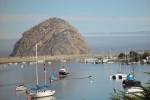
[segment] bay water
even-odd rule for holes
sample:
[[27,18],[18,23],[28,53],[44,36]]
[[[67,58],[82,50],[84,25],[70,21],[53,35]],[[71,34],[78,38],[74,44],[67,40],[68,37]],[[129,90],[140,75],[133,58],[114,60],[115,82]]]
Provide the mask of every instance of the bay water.
[[[52,100],[50,99],[59,100],[107,100],[111,97],[111,93],[114,93],[113,88],[114,88],[119,91],[125,91],[125,90],[122,86],[122,80],[111,80],[110,77],[111,74],[115,74],[119,71],[121,66],[121,72],[125,74],[129,74],[134,69],[135,76],[136,80],[137,80],[141,81],[142,85],[147,85],[145,84],[149,79],[150,81],[150,76],[146,74],[143,73],[146,72],[150,72],[150,65],[143,65],[139,64],[131,65],[109,64],[98,64],[80,63],[76,61],[71,61],[67,63],[67,65],[66,69],[69,70],[69,75],[65,78],[61,79],[60,80],[58,75],[61,64],[62,65],[60,61],[52,61],[52,64],[50,64],[46,63],[46,67],[47,77],[46,81],[47,85],[50,85],[49,89],[53,89],[57,91],[56,92],[53,97],[41,98],[37,100]],[[27,100],[27,96],[25,92],[16,92],[15,89],[19,84],[20,83],[24,83],[25,86],[27,86],[27,91],[30,91],[30,89],[36,87],[35,66],[35,64],[30,65],[29,63],[25,64],[19,63],[21,64],[15,65],[16,64],[9,65],[5,64],[5,65],[1,64],[0,67],[0,100]],[[45,82],[44,77],[44,71],[43,64],[38,64],[39,84],[40,85],[44,85]],[[49,78],[51,75],[55,75],[58,79],[58,80],[51,83],[49,82]],[[87,77],[92,76],[91,80]],[[19,67],[23,65],[24,66],[23,68]]]

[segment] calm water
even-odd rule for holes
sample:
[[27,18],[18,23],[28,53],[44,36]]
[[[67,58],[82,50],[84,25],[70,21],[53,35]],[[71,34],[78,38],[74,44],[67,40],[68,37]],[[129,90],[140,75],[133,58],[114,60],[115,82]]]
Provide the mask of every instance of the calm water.
[[[51,87],[49,88],[57,90],[53,97],[49,98],[43,98],[38,100],[50,100],[51,98],[55,98],[55,100],[107,100],[111,97],[110,93],[113,93],[113,88],[124,91],[124,90],[122,86],[122,80],[117,80],[117,81],[109,79],[110,74],[115,73],[120,69],[119,64],[88,64],[80,63],[73,61],[66,64],[68,65],[67,69],[68,69],[70,73],[69,76],[63,79],[53,82]],[[19,67],[23,64],[17,64],[19,65],[15,65],[7,66],[3,67],[3,65],[0,65],[0,100],[26,100],[28,96],[24,93],[17,92],[16,94],[15,90],[16,86],[21,82],[24,83],[27,87],[29,91],[31,87],[32,88],[35,87],[36,83],[35,78],[35,65],[30,65],[28,64],[24,65],[24,69]],[[135,75],[136,79],[141,81],[141,82],[144,86],[146,82],[150,79],[149,75],[144,74],[144,72],[150,72],[150,65],[131,65],[129,66],[125,65],[121,65],[122,74],[123,73],[129,74],[132,70],[134,66]],[[50,65],[46,64],[47,68],[47,85],[49,85],[50,84],[48,80],[50,75],[55,75],[58,77],[59,66],[61,65],[59,61],[55,61]],[[39,71],[39,84],[42,85],[44,84],[44,78],[43,65],[39,63],[38,67]],[[86,77],[90,76],[90,75],[94,77],[91,80]],[[89,82],[92,81],[92,83]]]

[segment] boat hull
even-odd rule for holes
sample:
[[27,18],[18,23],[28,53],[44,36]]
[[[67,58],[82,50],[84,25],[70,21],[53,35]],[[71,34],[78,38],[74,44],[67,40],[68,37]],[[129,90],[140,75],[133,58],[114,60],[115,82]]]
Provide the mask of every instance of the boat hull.
[[113,74],[115,75],[112,75],[111,74],[110,79],[124,79],[128,76],[125,74]]
[[27,89],[25,86],[18,86],[17,88],[16,86],[16,91],[23,91]]
[[29,94],[31,98],[38,98],[52,96],[55,92],[55,90],[42,90],[44,91],[40,91],[32,92]]
[[136,93],[143,92],[143,89],[140,87],[132,87],[128,89],[127,88],[127,93]]
[[67,72],[59,72],[59,75],[66,75],[70,73]]
[[141,82],[140,81],[130,80],[123,80],[122,84],[124,88],[129,87],[141,87]]
[[127,95],[131,97],[135,97],[135,95],[142,96],[143,96],[142,91],[143,93],[143,89],[140,87],[130,87],[132,88],[128,88],[126,92]]

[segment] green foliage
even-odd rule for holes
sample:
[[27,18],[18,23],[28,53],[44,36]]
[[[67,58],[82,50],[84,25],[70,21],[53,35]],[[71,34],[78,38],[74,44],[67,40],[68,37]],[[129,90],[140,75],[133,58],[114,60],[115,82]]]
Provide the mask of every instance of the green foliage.
[[131,51],[130,50],[129,57],[132,58],[132,62],[138,62],[139,60],[139,54],[137,52]]
[[120,53],[118,57],[118,58],[122,58],[122,60],[125,56],[125,54],[124,53]]
[[131,62],[137,62],[141,59],[146,59],[146,57],[150,56],[150,54],[147,52],[146,52],[143,54],[138,54],[138,53],[134,51],[130,51],[129,54],[125,55],[124,53],[120,53],[118,57],[120,59],[124,59],[125,57],[129,57]]
[[146,59],[146,57],[150,56],[150,54],[147,52],[146,52],[142,55],[141,56],[142,59]]

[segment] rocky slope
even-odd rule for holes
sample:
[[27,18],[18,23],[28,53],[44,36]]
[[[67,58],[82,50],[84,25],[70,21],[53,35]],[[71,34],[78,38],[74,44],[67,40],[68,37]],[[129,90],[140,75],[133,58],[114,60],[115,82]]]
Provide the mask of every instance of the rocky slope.
[[22,38],[18,40],[14,46],[13,52],[12,52],[11,56],[34,56],[35,54],[35,45],[38,44],[38,55],[57,55],[76,54],[82,54],[89,53],[90,51],[87,46],[84,40],[84,39],[78,31],[74,28],[67,22],[64,20],[63,19],[54,17],[55,18],[51,18],[33,27],[27,31],[22,34]]

